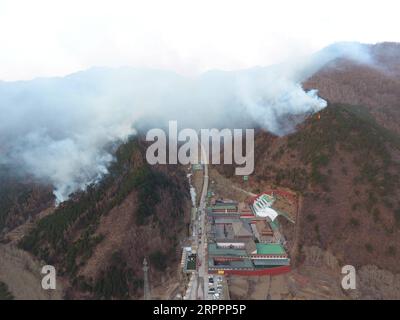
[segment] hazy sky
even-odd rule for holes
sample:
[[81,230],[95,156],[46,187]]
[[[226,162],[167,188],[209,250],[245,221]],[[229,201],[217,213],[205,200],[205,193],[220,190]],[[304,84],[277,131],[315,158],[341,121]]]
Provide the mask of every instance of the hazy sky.
[[29,79],[33,77],[63,75],[93,66],[141,66],[171,69],[184,74],[190,75],[210,69],[234,69],[258,65],[268,65],[298,55],[310,53],[336,41],[358,41],[363,42],[400,41],[400,24],[399,20],[400,2],[396,0],[361,1],[337,0],[270,1],[198,0],[125,1],[119,0],[106,1],[96,0],[0,0],[0,80]]

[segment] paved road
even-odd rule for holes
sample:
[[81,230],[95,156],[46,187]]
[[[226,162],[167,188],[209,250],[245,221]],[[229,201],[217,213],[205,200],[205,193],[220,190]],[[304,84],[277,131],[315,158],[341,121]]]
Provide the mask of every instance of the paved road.
[[205,151],[203,147],[199,142],[201,148],[202,156],[205,161],[203,164],[204,168],[203,185],[200,198],[199,205],[197,209],[197,216],[192,227],[192,247],[197,247],[197,260],[201,263],[196,272],[192,275],[189,283],[189,287],[185,295],[185,299],[195,300],[198,299],[205,300],[208,296],[208,272],[207,249],[206,220],[206,200],[208,189],[209,178],[208,173],[208,159]]
[[[197,251],[197,258],[201,263],[191,281],[191,286],[189,295],[189,299],[199,299],[204,300],[211,299],[213,296],[208,294],[209,288],[208,259],[207,250],[208,252],[208,244],[206,228],[207,226],[207,215],[206,211],[207,205],[207,197],[209,181],[208,158],[202,145],[200,145],[202,154],[204,168],[203,183],[198,209],[198,214],[193,227],[193,241],[198,244]],[[214,277],[214,291],[220,292],[225,299],[229,299],[229,292],[227,289],[226,279],[222,276]],[[218,286],[221,285],[225,288],[225,292],[219,291]],[[216,280],[221,279],[223,280]]]
[[198,257],[201,262],[198,272],[198,297],[204,300],[207,298],[208,288],[208,271],[207,248],[206,219],[206,200],[208,189],[209,178],[208,173],[208,159],[206,155],[205,150],[201,144],[201,151],[203,156],[204,162],[204,169],[203,186],[198,209],[200,220],[201,221],[197,220],[198,225],[201,229],[201,235],[200,242],[198,248]]

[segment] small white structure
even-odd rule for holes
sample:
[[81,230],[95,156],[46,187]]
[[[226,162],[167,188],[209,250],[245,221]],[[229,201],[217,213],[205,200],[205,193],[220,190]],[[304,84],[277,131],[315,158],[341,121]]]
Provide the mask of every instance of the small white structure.
[[272,221],[274,221],[278,214],[275,210],[271,208],[271,207],[275,200],[274,197],[266,194],[262,194],[254,200],[252,207],[253,210],[255,215],[259,217],[267,217]]
[[256,215],[260,217],[266,217],[270,218],[271,221],[275,221],[274,220],[278,215],[278,213],[274,210],[272,208],[266,207],[261,209],[260,209],[256,211]]

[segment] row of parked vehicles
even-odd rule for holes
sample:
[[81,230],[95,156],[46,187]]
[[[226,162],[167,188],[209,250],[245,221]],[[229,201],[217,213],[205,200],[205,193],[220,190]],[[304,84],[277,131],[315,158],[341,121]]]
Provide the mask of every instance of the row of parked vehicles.
[[208,277],[208,294],[211,295],[214,300],[218,300],[222,298],[223,293],[223,286],[222,282],[223,280],[221,276],[212,276],[212,275]]

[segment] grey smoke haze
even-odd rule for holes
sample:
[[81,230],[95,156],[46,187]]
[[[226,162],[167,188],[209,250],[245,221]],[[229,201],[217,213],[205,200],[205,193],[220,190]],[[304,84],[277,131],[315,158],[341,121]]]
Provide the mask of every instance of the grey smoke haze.
[[300,83],[315,72],[326,63],[342,55],[366,63],[371,62],[367,53],[361,45],[349,43],[330,46],[311,57],[306,57],[280,65],[232,72],[212,71],[195,78],[186,78],[172,72],[129,68],[110,69],[96,68],[81,72],[62,78],[48,78],[22,82],[0,82],[0,165],[17,167],[20,172],[32,175],[40,181],[53,184],[57,201],[64,201],[73,192],[101,179],[113,159],[109,146],[124,141],[145,123],[162,127],[169,120],[177,120],[181,127],[200,128],[221,128],[261,127],[277,135],[286,134],[293,129],[281,124],[286,115],[298,115],[320,110],[326,106],[326,102],[317,96],[317,91],[304,92]]

